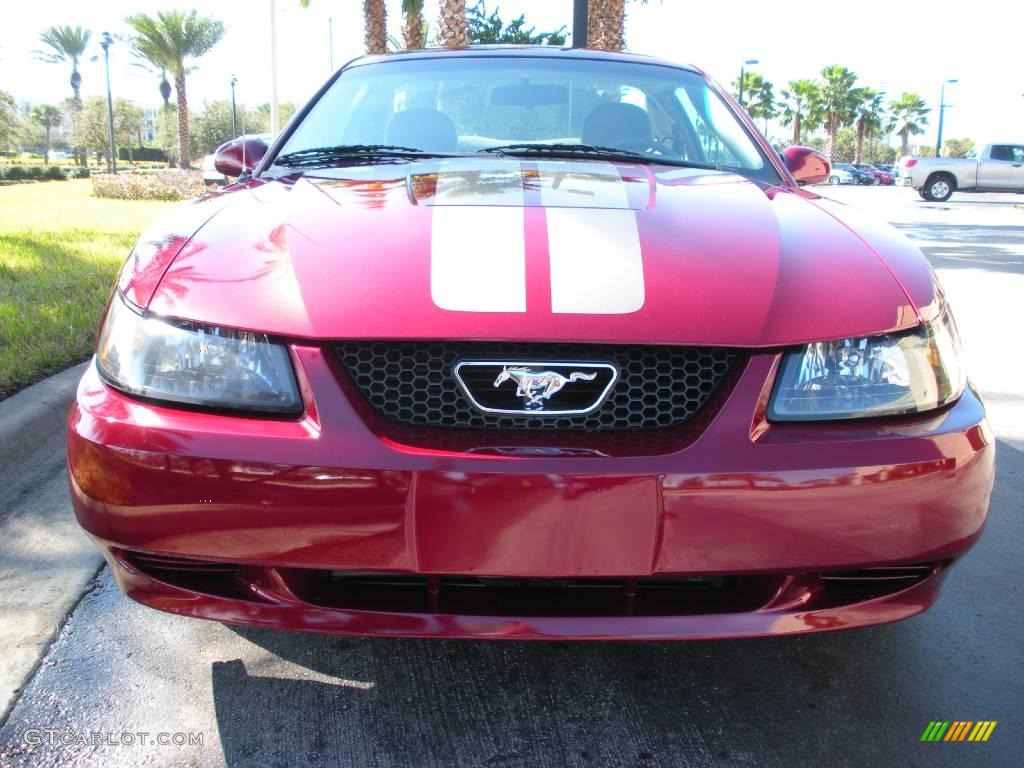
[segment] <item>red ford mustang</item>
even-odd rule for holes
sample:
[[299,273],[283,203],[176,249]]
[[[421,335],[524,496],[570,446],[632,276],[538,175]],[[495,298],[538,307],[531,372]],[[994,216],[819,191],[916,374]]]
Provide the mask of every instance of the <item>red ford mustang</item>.
[[912,616],[932,604],[947,571],[981,535],[993,478],[994,448],[980,399],[966,382],[955,327],[934,275],[917,248],[892,230],[799,187],[828,177],[828,162],[808,149],[775,153],[735,103],[698,70],[637,56],[531,48],[492,48],[359,59],[337,73],[269,148],[254,138],[222,146],[217,166],[239,182],[163,217],[144,234],[123,267],[69,422],[68,463],[75,512],[129,597],[156,608],[190,616],[269,627],[371,635],[535,639],[685,638],[772,635],[871,625]]

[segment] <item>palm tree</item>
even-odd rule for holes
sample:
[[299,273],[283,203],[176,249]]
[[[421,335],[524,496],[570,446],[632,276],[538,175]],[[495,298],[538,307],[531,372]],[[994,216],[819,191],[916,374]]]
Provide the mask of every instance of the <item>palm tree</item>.
[[878,92],[871,88],[866,87],[858,89],[860,101],[856,109],[855,120],[856,138],[854,163],[862,163],[863,147],[864,139],[876,136],[881,130],[882,126],[884,93]]
[[890,102],[889,108],[890,118],[887,124],[887,133],[895,133],[901,137],[901,157],[909,154],[909,136],[918,135],[924,132],[923,126],[929,124],[926,116],[931,110],[926,106],[926,102],[915,93],[904,92],[899,100]]
[[828,135],[826,153],[831,158],[835,148],[836,136],[839,128],[847,126],[853,121],[858,99],[857,91],[854,87],[856,80],[856,74],[844,67],[837,65],[832,65],[824,68],[821,73],[822,79],[820,86],[823,123]]
[[45,137],[44,164],[48,164],[48,155],[50,150],[51,138],[51,130],[60,124],[63,117],[62,111],[58,107],[50,105],[40,105],[33,108],[30,113],[31,119],[40,125],[45,129]]
[[76,110],[80,110],[82,105],[81,96],[81,87],[82,79],[78,69],[78,64],[87,47],[91,33],[79,26],[73,28],[69,26],[50,27],[41,33],[40,39],[50,50],[37,52],[38,58],[49,63],[59,63],[70,62],[72,67],[70,81]]
[[423,0],[402,0],[402,10],[404,18],[403,33],[405,48],[411,50],[423,48],[426,36],[425,24],[423,16]]
[[177,107],[179,167],[189,168],[189,136],[188,109],[186,89],[186,74],[191,70],[185,62],[203,56],[219,42],[225,32],[223,23],[211,17],[199,16],[196,10],[188,12],[178,11],[157,12],[155,17],[144,14],[136,14],[128,17],[124,20],[135,31],[130,43],[136,54],[149,61],[155,66],[169,71],[174,78]]
[[466,15],[466,0],[441,0],[438,41],[447,48],[460,48],[469,45],[468,25]]
[[787,89],[781,90],[780,94],[783,100],[781,106],[781,120],[783,125],[793,125],[793,145],[801,145],[802,131],[815,129],[821,124],[820,89],[814,81],[806,79],[789,81]]

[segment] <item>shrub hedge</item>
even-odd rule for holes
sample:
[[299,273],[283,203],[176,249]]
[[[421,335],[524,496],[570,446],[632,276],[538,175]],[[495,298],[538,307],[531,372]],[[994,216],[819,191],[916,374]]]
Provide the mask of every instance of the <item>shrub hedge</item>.
[[200,196],[207,191],[201,172],[176,170],[166,170],[152,173],[91,174],[93,194],[99,197],[132,200],[151,200],[178,201]]
[[[162,149],[154,147],[134,147],[130,150],[133,162],[147,161],[148,162],[167,162],[167,158],[166,154]],[[118,147],[118,161],[129,161],[129,152],[127,147]]]
[[[14,165],[7,167],[0,167],[0,181],[34,181],[65,180],[69,178],[81,178],[71,175],[74,171],[66,172],[57,166],[26,166]],[[81,169],[86,171],[88,175],[88,169]]]

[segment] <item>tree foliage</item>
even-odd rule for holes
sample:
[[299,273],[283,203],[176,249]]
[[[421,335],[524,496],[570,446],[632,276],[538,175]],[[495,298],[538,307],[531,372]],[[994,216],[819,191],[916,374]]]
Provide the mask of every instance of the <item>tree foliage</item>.
[[[91,152],[100,152],[105,158],[109,151],[109,125],[106,97],[94,96],[86,99],[75,121],[75,133],[76,143]],[[144,117],[142,109],[129,100],[118,98],[113,101],[113,112],[115,147],[130,147],[138,141],[139,129]]]
[[6,145],[17,135],[19,128],[19,124],[18,113],[15,100],[10,94],[5,91],[0,90],[0,144]]
[[527,26],[524,13],[506,23],[500,16],[500,8],[496,7],[489,14],[484,0],[480,0],[468,11],[469,35],[471,44],[513,44],[564,45],[566,40],[565,25],[553,31],[537,33],[534,26]]
[[944,156],[952,158],[966,158],[972,156],[975,151],[975,142],[968,138],[966,139],[949,139],[945,140],[942,147]]

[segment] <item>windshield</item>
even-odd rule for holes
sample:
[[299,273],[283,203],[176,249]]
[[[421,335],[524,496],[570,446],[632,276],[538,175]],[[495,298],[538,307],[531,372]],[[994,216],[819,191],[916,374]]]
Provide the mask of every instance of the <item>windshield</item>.
[[377,146],[442,154],[486,152],[515,154],[529,151],[518,145],[546,145],[533,150],[558,152],[564,145],[580,145],[644,156],[654,163],[715,165],[776,184],[780,178],[749,133],[701,75],[688,70],[666,66],[605,60],[509,57],[455,56],[435,59],[394,59],[349,68],[338,78],[290,135],[278,158],[328,148],[358,147],[363,153]]

